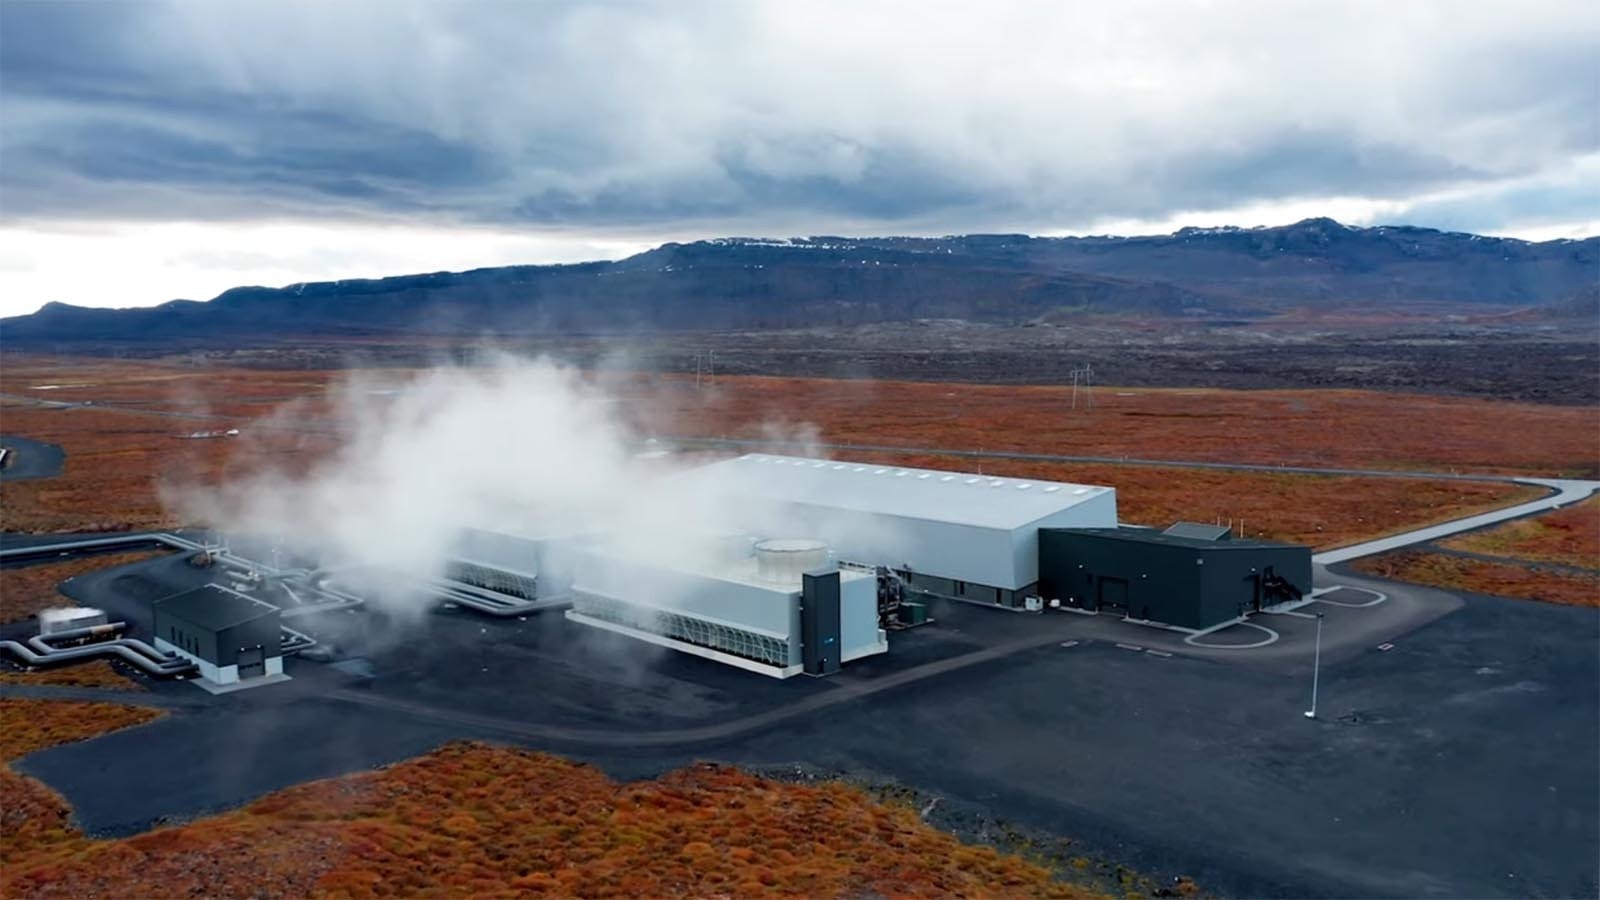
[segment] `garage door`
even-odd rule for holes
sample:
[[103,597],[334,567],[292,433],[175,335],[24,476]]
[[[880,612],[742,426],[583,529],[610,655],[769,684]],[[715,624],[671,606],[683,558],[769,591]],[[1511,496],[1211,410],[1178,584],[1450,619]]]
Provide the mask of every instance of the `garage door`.
[[264,661],[264,650],[260,647],[241,650],[238,656],[238,671],[240,679],[244,679],[263,676],[265,672]]
[[1101,577],[1098,582],[1097,603],[1098,609],[1104,611],[1114,611],[1126,614],[1128,605],[1128,583],[1125,579],[1105,577]]

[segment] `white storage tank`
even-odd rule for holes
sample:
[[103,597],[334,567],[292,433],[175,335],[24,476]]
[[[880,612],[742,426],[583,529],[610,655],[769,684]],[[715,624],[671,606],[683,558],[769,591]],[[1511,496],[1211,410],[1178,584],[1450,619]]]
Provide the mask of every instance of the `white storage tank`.
[[107,614],[102,610],[84,607],[63,607],[42,610],[38,614],[40,633],[45,636],[75,629],[107,624]]
[[757,576],[762,580],[779,584],[799,583],[804,573],[825,567],[830,563],[830,552],[827,544],[819,540],[789,538],[761,540],[754,545],[757,562]]

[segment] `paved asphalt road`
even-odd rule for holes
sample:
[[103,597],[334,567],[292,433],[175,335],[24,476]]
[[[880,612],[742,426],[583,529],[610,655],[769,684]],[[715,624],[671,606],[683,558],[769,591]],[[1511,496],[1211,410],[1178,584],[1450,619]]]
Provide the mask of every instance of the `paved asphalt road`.
[[0,481],[13,481],[54,477],[60,474],[66,455],[60,446],[19,436],[0,435],[0,446],[9,450],[10,454],[6,463],[0,470]]
[[1519,517],[1540,513],[1578,502],[1600,491],[1600,482],[1572,480],[1520,478],[1519,483],[1536,484],[1551,488],[1556,493],[1541,499],[1406,532],[1401,534],[1314,554],[1313,562],[1320,565],[1330,565],[1437,539],[1488,526]]

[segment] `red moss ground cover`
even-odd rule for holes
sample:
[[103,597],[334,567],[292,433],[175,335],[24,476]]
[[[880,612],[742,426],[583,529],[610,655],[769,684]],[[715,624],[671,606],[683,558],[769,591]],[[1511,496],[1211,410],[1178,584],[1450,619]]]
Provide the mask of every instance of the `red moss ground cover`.
[[[606,378],[643,433],[666,436],[803,437],[842,443],[1293,464],[1543,472],[1592,471],[1599,466],[1592,439],[1595,411],[1470,399],[1344,391],[1097,390],[1094,410],[1071,410],[1070,388],[722,376],[707,390],[694,390],[691,378],[623,375]],[[111,410],[6,409],[5,429],[63,445],[69,454],[62,478],[0,485],[0,509],[9,530],[46,531],[174,525],[159,496],[162,485],[211,483],[261,464],[293,472],[333,447],[331,436],[250,429],[244,440],[176,440],[177,431],[238,423],[159,419]],[[988,471],[1116,485],[1126,520],[1157,525],[1179,518],[1243,520],[1250,533],[1328,547],[1500,505],[1526,494],[1514,487],[1131,467],[1051,465],[999,460],[982,463]],[[262,413],[291,397],[308,398],[317,410],[335,373],[266,371],[107,361],[33,360],[0,373],[5,390],[50,399],[88,398],[113,387],[121,403],[216,410],[236,403]],[[970,460],[898,453],[886,458],[960,469],[975,467]]]
[[[1600,419],[1597,410],[1457,397],[1346,390],[1094,389],[1094,409],[1072,409],[1072,388],[1056,385],[1020,386],[720,375],[706,391],[693,389],[693,376],[608,376],[605,382],[633,401],[641,422],[678,435],[760,437],[773,431],[809,430],[837,442],[1173,459],[1400,469],[1448,469],[1535,474],[1596,474],[1600,466],[1593,436]],[[264,370],[163,362],[13,356],[0,374],[0,391],[47,400],[89,400],[178,410],[254,416],[290,399],[321,399],[341,372]],[[385,379],[403,379],[407,370],[383,370]]]
[[123,675],[106,660],[98,659],[86,662],[34,671],[0,671],[0,684],[47,685],[99,688],[112,690],[143,691],[143,686]]
[[831,442],[1096,456],[1388,469],[1594,475],[1600,468],[1594,437],[1600,416],[1595,410],[1455,397],[1344,390],[1095,389],[1095,408],[1073,410],[1071,387],[741,377],[720,379],[710,390],[661,390],[669,378],[635,390],[650,395],[653,420],[684,435],[760,438],[774,433],[805,432]]
[[0,526],[14,532],[105,531],[169,527],[178,524],[162,499],[162,490],[215,482],[255,466],[270,465],[291,471],[328,449],[332,441],[318,435],[275,431],[228,439],[189,440],[178,437],[191,431],[225,427],[228,422],[167,419],[108,409],[11,408],[4,411],[3,426],[7,432],[57,444],[67,452],[62,474],[53,478],[0,483]]
[[[94,844],[70,823],[70,809],[61,797],[36,780],[16,773],[7,765],[0,765],[0,895],[8,898],[24,896],[14,879],[25,870],[36,870],[57,859],[66,858]],[[101,703],[0,698],[0,760],[7,762],[40,749],[84,739],[151,721],[164,713],[148,708]]]
[[1358,571],[1385,578],[1444,588],[1511,598],[1533,600],[1587,607],[1600,607],[1600,571],[1587,576],[1544,570],[1512,561],[1493,562],[1414,550],[1405,550],[1356,561],[1351,565]]
[[12,868],[8,895],[38,897],[182,895],[284,897],[546,896],[621,897],[716,896],[1091,897],[1099,894],[1053,880],[1044,868],[986,847],[970,846],[921,822],[913,810],[875,803],[858,789],[835,783],[797,785],[766,781],[732,768],[699,764],[650,782],[617,784],[593,768],[541,754],[475,743],[459,743],[379,771],[293,787],[226,815],[120,840],[91,843],[39,867],[23,862]]

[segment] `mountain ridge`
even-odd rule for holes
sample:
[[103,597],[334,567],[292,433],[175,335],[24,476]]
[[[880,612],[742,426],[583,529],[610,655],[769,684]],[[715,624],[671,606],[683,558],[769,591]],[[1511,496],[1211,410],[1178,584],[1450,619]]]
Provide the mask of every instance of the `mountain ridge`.
[[984,323],[1025,324],[1087,316],[1125,316],[1204,321],[1263,319],[1297,307],[1458,305],[1467,308],[1524,308],[1558,303],[1594,284],[1600,269],[1600,237],[1535,242],[1400,225],[1357,227],[1315,217],[1286,226],[1184,228],[1167,235],[1042,237],[1017,234],[981,234],[917,237],[718,238],[664,244],[620,260],[502,267],[228,289],[209,301],[175,300],[149,308],[107,309],[50,302],[33,314],[0,319],[7,345],[207,338],[220,342],[272,341],[300,334],[337,335],[772,329],[803,325],[846,326],[929,319],[960,319]]

